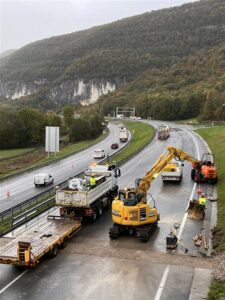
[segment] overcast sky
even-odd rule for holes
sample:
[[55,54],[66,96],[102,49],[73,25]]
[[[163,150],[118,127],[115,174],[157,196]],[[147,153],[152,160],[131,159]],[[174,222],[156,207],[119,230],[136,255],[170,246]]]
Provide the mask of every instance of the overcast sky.
[[1,22],[0,31],[0,52],[10,49],[17,49],[31,42],[53,36],[64,34],[92,27],[96,25],[105,24],[122,18],[139,14],[153,10],[180,5],[184,3],[193,2],[197,0],[108,0],[63,0],[59,1],[51,0],[0,0],[0,18]]

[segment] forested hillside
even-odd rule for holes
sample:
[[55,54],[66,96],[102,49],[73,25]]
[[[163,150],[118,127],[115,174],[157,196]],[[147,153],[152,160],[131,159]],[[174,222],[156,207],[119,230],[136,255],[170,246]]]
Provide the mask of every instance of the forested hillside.
[[21,98],[15,105],[37,107],[43,109],[55,109],[68,103],[72,104],[87,100],[92,104],[101,94],[108,94],[101,97],[95,107],[102,114],[110,114],[115,111],[115,106],[130,105],[135,106],[138,116],[162,119],[184,119],[199,116],[203,119],[210,120],[220,120],[225,119],[225,77],[224,73],[225,59],[225,0],[202,0],[197,2],[186,4],[179,7],[150,12],[86,30],[43,40],[28,45],[8,56],[0,59],[1,72],[0,77],[0,98]]
[[115,92],[103,97],[98,101],[104,115],[110,114],[115,110],[116,106],[122,106],[131,105],[136,107],[137,114],[143,117],[151,117],[157,119],[164,119],[171,120],[192,118],[198,116],[205,120],[225,120],[225,44],[222,46],[215,47],[207,51],[199,51],[194,55],[190,56],[186,62],[173,65],[172,67],[161,70],[155,69],[151,69],[147,71],[141,76],[132,82]]
[[219,44],[225,40],[225,0],[205,0],[174,8],[155,11],[141,15],[128,18],[106,25],[100,26],[87,30],[51,38],[32,43],[1,60],[1,74],[0,78],[3,82],[14,80],[31,80],[46,79],[50,81],[56,80],[60,82],[68,79],[113,78],[126,78],[127,82],[149,68],[159,68],[168,66],[177,62],[182,58],[193,53],[197,50],[214,46]]

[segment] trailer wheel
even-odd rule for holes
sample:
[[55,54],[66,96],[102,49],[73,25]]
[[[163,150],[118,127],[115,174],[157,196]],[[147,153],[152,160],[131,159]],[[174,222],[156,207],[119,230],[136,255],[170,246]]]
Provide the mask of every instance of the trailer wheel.
[[54,245],[51,250],[50,249],[49,256],[51,258],[53,258],[57,255],[58,251],[58,245]]
[[98,208],[98,217],[100,217],[102,215],[103,211],[103,206],[101,202]]
[[65,248],[67,244],[67,240],[65,239],[64,239],[59,246],[59,249],[64,249]]
[[97,217],[97,212],[95,207],[93,210],[92,218],[91,216],[91,221],[94,223],[96,221]]

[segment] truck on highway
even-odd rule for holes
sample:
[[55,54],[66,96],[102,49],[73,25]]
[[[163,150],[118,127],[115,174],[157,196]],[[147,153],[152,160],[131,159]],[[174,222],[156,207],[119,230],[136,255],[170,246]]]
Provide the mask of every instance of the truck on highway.
[[166,126],[160,126],[162,127],[158,128],[157,133],[157,138],[160,140],[165,140],[169,138],[170,134],[170,130],[168,125],[164,125]]
[[119,138],[120,142],[127,142],[128,138],[128,132],[126,128],[124,128],[120,130],[119,134]]
[[27,267],[35,267],[39,262],[41,258],[45,255],[52,257],[56,256],[60,248],[64,248],[67,241],[71,237],[80,230],[81,226],[81,220],[72,218],[64,218],[59,215],[58,209],[55,210],[56,215],[50,215],[46,218],[42,218],[38,221],[28,227],[13,237],[4,237],[0,238],[0,263],[5,264],[9,264]]
[[161,177],[163,181],[164,182],[173,181],[177,182],[181,182],[183,173],[183,168],[184,164],[182,162],[174,160],[172,160],[172,161],[168,163],[162,171],[161,173]]
[[[118,188],[118,178],[120,175],[120,169],[115,166],[117,165],[94,165],[85,170],[83,178],[79,177],[71,179],[67,187],[63,189],[56,190],[56,196],[55,198],[57,206],[60,206],[60,216],[67,216],[87,218],[94,222],[102,213],[104,208],[109,207],[112,201],[117,194]],[[94,176],[96,180],[96,186],[92,190],[90,184],[90,180],[91,176]]]

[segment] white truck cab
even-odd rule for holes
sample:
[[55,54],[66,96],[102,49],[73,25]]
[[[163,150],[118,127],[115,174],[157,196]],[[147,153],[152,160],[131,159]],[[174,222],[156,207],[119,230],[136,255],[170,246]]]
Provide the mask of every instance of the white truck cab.
[[93,158],[98,159],[105,158],[105,151],[102,149],[98,149],[94,150],[94,153]]
[[52,184],[54,181],[54,179],[52,175],[48,173],[42,173],[40,174],[36,174],[34,177],[34,184],[36,187],[39,186],[45,186],[49,184]]

